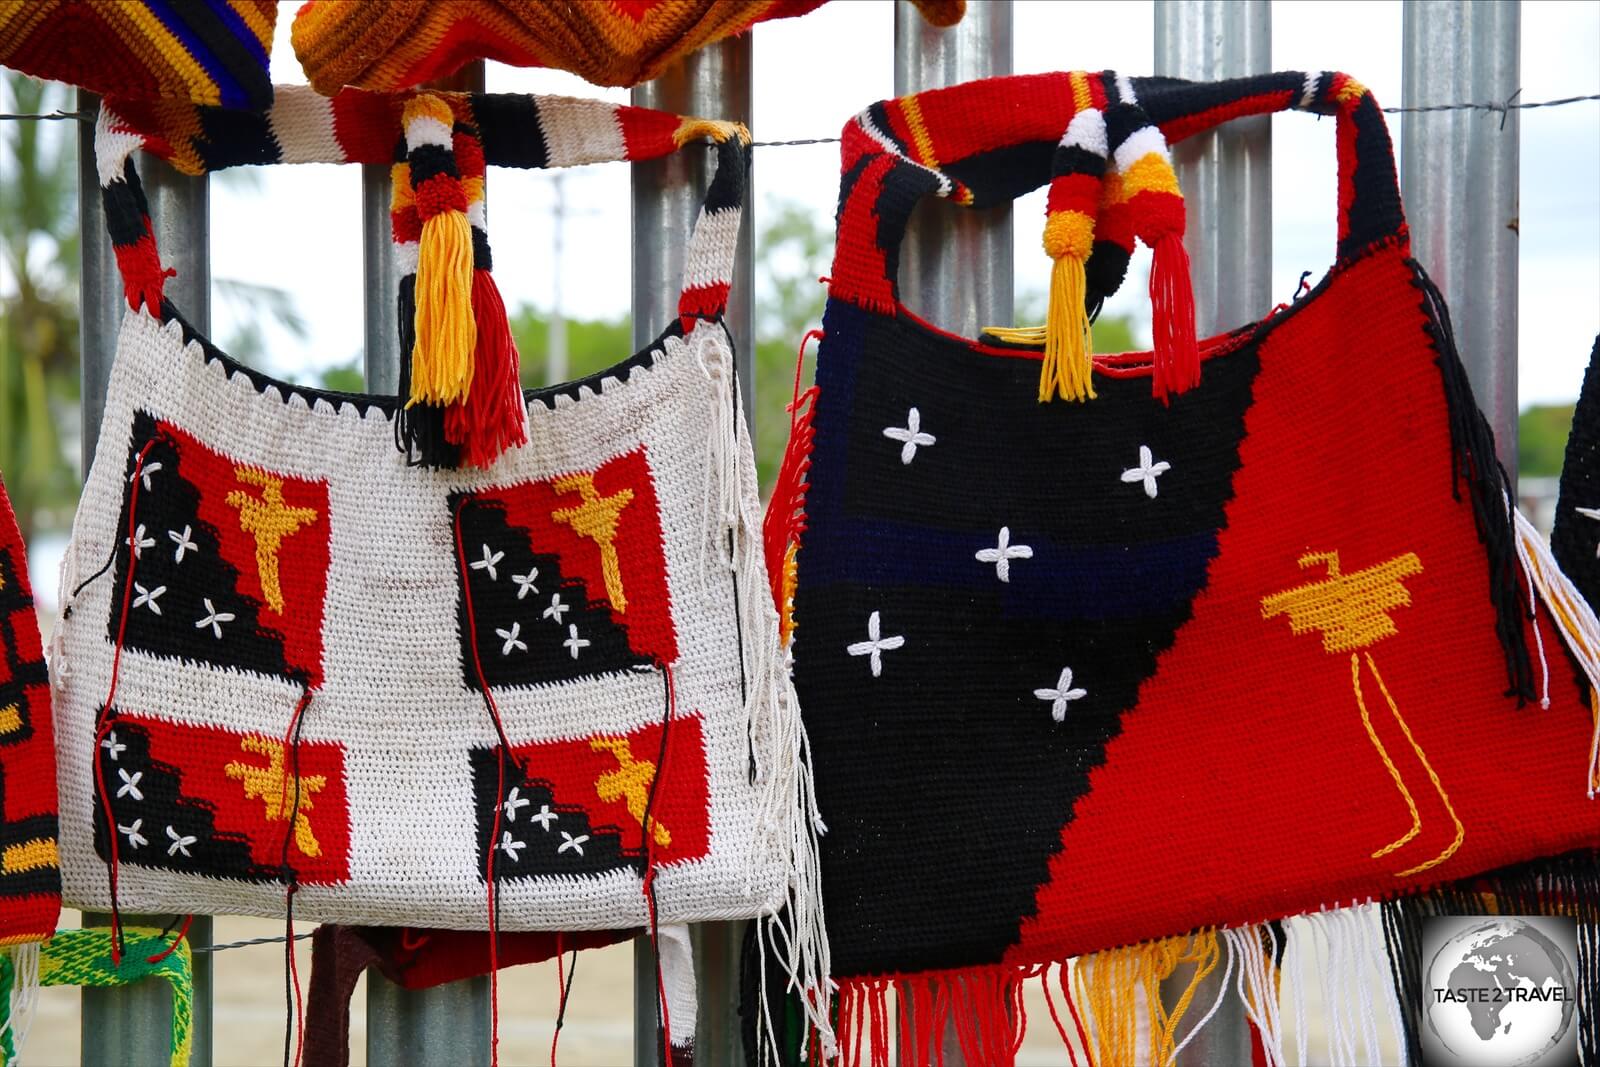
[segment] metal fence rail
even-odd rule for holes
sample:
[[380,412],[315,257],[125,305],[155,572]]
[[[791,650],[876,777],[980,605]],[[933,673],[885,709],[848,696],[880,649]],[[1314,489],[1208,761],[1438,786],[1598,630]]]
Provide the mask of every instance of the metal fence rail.
[[[1510,470],[1515,463],[1516,401],[1518,114],[1468,109],[1406,116],[1400,158],[1416,254],[1440,284],[1455,312],[1462,353]],[[1270,121],[1263,117],[1207,135],[1176,153],[1190,216],[1188,237],[1201,335],[1258,318],[1268,310],[1271,260]],[[1009,208],[956,213],[937,203],[912,224],[901,274],[907,302],[942,326],[966,335],[1012,318],[1012,228]],[[1407,0],[1404,10],[1404,106],[1455,100],[1508,100],[1517,89],[1520,4],[1464,0]],[[650,343],[674,313],[685,250],[710,157],[686,152],[633,167],[633,334],[636,347]],[[423,992],[402,991],[373,976],[368,989],[368,1060],[375,1064],[484,1063],[488,1058],[488,981],[482,978]],[[1199,79],[1270,70],[1270,4],[1265,0],[1156,0],[1155,71]],[[81,307],[83,466],[92,462],[123,299],[100,207],[91,124],[80,126]],[[926,26],[907,0],[896,0],[894,62],[896,94],[1011,72],[1011,0],[971,0],[965,20],[949,31]],[[209,328],[208,180],[183,178],[158,161],[139,160],[159,244],[179,272],[168,290],[198,328]],[[146,1064],[166,1061],[171,996],[161,983],[83,992],[82,1061],[95,1064]],[[663,78],[634,89],[633,103],[669,111],[752,121],[751,46],[747,35],[701,50]],[[367,384],[380,393],[397,388],[399,365],[386,168],[372,167],[363,176]],[[694,932],[700,999],[698,1062],[707,1067],[742,1064],[737,1009],[738,963],[742,924],[714,924]],[[751,175],[728,319],[738,353],[738,376],[748,418],[754,393],[751,235],[758,187]],[[1236,1007],[1222,1012],[1181,1057],[1183,1067],[1248,1061],[1249,1031]],[[647,940],[635,944],[635,1063],[657,1064],[655,973]],[[194,1065],[208,1067],[212,1059],[211,956],[196,954]],[[210,943],[211,919],[197,916],[189,936],[197,946]],[[481,63],[455,88],[482,88]],[[94,97],[81,94],[80,111],[94,109]]]

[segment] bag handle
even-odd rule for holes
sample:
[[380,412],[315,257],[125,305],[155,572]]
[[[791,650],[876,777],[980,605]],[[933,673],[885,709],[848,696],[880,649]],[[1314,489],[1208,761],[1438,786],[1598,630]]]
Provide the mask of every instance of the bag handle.
[[[900,307],[898,279],[899,251],[911,210],[925,195],[941,196],[965,207],[987,207],[1011,200],[1045,183],[1052,176],[1051,157],[1076,114],[1091,107],[1125,104],[1141,109],[1165,140],[1175,143],[1233,118],[1291,110],[1336,116],[1339,172],[1337,264],[1348,261],[1379,242],[1407,240],[1390,139],[1375,98],[1355,78],[1335,72],[1286,72],[1204,83],[1167,78],[1131,78],[1111,72],[1088,74],[1079,72],[993,78],[876,103],[846,123],[841,139],[843,172],[836,253],[830,293],[879,313],[897,313]],[[1103,218],[1089,262],[1086,301],[1093,307],[1120,278],[1114,254],[1107,255],[1107,270],[1096,271],[1102,234],[1110,221]]]
[[[160,264],[145,197],[131,158],[139,148],[168,161],[183,174],[197,175],[245,164],[330,162],[391,165],[404,138],[403,109],[418,93],[386,94],[347,89],[328,99],[303,86],[279,86],[269,111],[247,112],[176,101],[102,103],[96,127],[96,162],[109,231],[130,307],[161,317],[163,281],[172,273]],[[725,308],[744,192],[749,133],[738,123],[684,117],[649,109],[567,97],[502,94],[427,93],[447,104],[457,124],[474,127],[487,165],[526,168],[555,168],[610,161],[637,161],[663,157],[693,141],[708,138],[717,144],[718,163],[690,241],[679,312],[687,320],[719,317]]]

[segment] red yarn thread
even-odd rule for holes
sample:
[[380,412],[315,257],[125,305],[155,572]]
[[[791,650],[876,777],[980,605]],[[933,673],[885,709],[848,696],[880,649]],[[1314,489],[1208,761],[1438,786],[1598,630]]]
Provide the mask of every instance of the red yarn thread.
[[145,959],[148,964],[158,963],[172,954],[187,936],[192,924],[194,917],[192,913],[185,916],[183,923],[177,934],[166,949]]
[[127,532],[129,554],[110,679],[108,695],[102,708],[93,741],[92,764],[106,822],[110,856],[109,873],[112,925],[111,954],[114,966],[120,966],[122,934],[118,896],[119,851],[116,822],[105,785],[103,764],[98,757],[101,743],[112,728],[111,712],[118,684],[121,658],[130,608],[137,556],[134,550],[137,504],[144,461],[156,442],[153,437],[140,451],[135,461],[130,491]]
[[480,690],[485,699],[499,741],[495,814],[487,849],[486,864],[489,957],[491,992],[491,1067],[498,1067],[498,929],[496,915],[495,853],[500,832],[505,773],[505,761],[511,750],[496,702],[484,674],[478,649],[477,630],[467,563],[460,529],[460,515],[467,502],[463,500],[457,505],[453,522],[459,578],[464,598],[473,663]]
[[670,664],[661,663],[667,687],[668,703],[657,761],[657,766],[641,827],[641,835],[645,851],[646,867],[642,887],[647,907],[652,945],[654,951],[658,998],[661,1015],[663,1051],[662,1065],[669,1065],[673,1062],[671,1052],[670,1012],[666,996],[659,943],[659,930],[654,885],[656,871],[654,853],[654,836],[650,829],[654,823],[653,809],[656,793],[662,788],[669,749],[670,724],[676,717],[676,690],[674,677]]
[[1154,350],[1153,361],[1153,390],[1163,400],[1186,391],[1199,383],[1200,377],[1200,361],[1195,323],[1195,308],[1189,261],[1181,232],[1168,231],[1155,240],[1149,281],[1153,315]]
[[504,451],[527,444],[526,408],[521,385],[519,357],[510,329],[503,300],[491,273],[483,269],[474,270],[471,299],[477,332],[472,383],[465,400],[448,406],[445,413],[445,438],[460,448],[463,463],[487,469]]

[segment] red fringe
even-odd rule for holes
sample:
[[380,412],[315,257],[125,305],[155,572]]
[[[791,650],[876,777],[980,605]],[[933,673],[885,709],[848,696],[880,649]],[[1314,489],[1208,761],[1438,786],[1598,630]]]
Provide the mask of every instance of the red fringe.
[[787,407],[791,417],[791,429],[781,466],[763,522],[763,544],[774,604],[781,618],[785,609],[783,601],[784,572],[783,561],[788,547],[805,530],[805,500],[808,484],[807,479],[815,433],[813,425],[815,406],[819,391],[815,384],[802,393],[800,389],[806,344],[814,337],[822,338],[822,330],[811,330],[803,337],[797,358],[793,400]]
[[[864,978],[840,980],[836,1005],[839,1067],[890,1067],[894,1063],[943,1067],[947,1034],[954,1034],[964,1063],[1006,1067],[1014,1065],[1026,1028],[1022,984],[1034,971],[1017,968],[991,968],[977,971],[931,973],[903,978]],[[892,1043],[888,997],[892,987],[897,1003],[898,1057]]]
[[445,408],[445,438],[460,448],[463,464],[486,469],[507,450],[527,443],[526,409],[520,379],[519,358],[500,293],[489,270],[474,270],[471,296],[477,334],[472,383],[465,401]]
[[1200,358],[1195,325],[1195,308],[1190,271],[1190,264],[1181,233],[1169,231],[1157,239],[1154,245],[1150,281],[1154,336],[1153,385],[1154,395],[1164,400],[1184,392],[1198,384],[1200,379]]

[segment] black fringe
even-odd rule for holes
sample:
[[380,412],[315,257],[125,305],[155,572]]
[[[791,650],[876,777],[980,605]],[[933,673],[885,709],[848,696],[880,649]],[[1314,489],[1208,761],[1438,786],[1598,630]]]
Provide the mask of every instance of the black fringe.
[[1416,260],[1406,260],[1423,295],[1422,308],[1428,320],[1424,327],[1435,349],[1448,406],[1452,452],[1452,495],[1460,501],[1462,481],[1467,485],[1479,539],[1488,552],[1489,596],[1496,613],[1496,632],[1503,651],[1508,679],[1507,696],[1516,696],[1520,708],[1535,699],[1534,674],[1525,634],[1525,622],[1530,610],[1522,594],[1514,526],[1506,501],[1515,499],[1511,479],[1497,458],[1493,432],[1474,399],[1471,386],[1458,352],[1449,315],[1443,296]]
[[415,345],[415,274],[401,279],[398,303],[399,344],[401,352],[395,429],[396,446],[412,466],[453,469],[460,465],[459,449],[445,438],[444,408],[434,405],[420,403],[407,408],[406,403],[410,393],[412,355]]
[[1600,1066],[1600,851],[1582,850],[1507,868],[1414,895],[1383,902],[1381,909],[1391,976],[1399,1002],[1409,1062],[1421,1063],[1420,1031],[1423,990],[1422,930],[1425,918],[1436,916],[1498,914],[1573,917],[1577,926],[1577,1006],[1574,1024],[1577,1028],[1580,1061],[1587,1067]]

